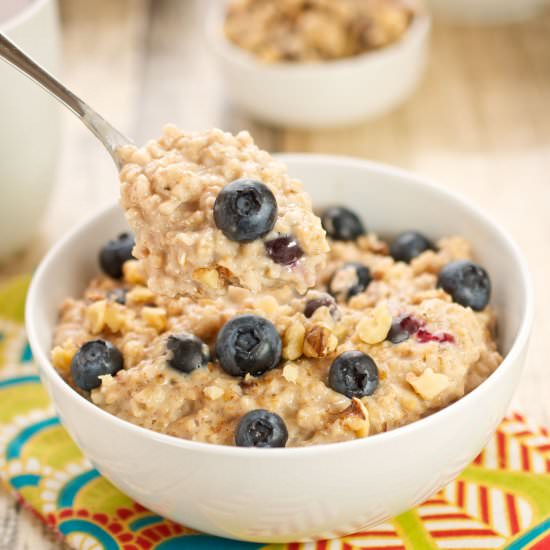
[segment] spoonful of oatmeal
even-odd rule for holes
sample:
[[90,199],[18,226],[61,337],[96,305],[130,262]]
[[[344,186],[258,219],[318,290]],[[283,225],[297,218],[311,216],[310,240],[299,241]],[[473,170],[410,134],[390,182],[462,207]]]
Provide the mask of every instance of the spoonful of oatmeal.
[[171,125],[166,126],[161,137],[139,148],[90,107],[0,33],[0,56],[50,93],[75,114],[102,143],[111,155],[120,173],[122,206],[136,239],[133,255],[142,263],[151,291],[166,295],[216,296],[224,294],[229,285],[244,287],[254,292],[289,285],[302,294],[316,283],[316,276],[325,260],[328,244],[319,218],[314,215],[310,200],[299,182],[289,176],[285,166],[257,147],[247,131],[234,135],[215,129],[200,133],[183,131]]

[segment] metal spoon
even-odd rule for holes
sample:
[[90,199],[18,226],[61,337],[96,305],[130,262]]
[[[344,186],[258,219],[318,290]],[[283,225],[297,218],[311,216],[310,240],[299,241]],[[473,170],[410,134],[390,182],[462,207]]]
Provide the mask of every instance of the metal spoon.
[[119,170],[122,166],[122,161],[118,153],[119,147],[133,143],[109,123],[93,109],[62,84],[22,51],[2,33],[0,33],[0,57],[41,86],[75,114],[101,142],[109,152]]

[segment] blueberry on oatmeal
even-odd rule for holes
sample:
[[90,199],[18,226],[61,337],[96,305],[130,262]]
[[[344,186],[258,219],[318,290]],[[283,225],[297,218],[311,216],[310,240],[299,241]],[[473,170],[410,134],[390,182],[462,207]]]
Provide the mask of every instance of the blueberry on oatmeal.
[[285,447],[288,437],[288,433],[287,428],[282,418],[278,415],[263,409],[256,409],[245,414],[240,420],[235,433],[235,445],[242,447],[274,448],[281,447]]
[[354,397],[359,398],[366,396],[372,395],[377,388],[379,383],[379,374],[377,366],[373,359],[368,355],[358,351],[347,351],[338,356],[331,365],[329,373],[329,385],[333,390],[350,398]]
[[304,253],[298,242],[291,236],[284,235],[265,242],[265,247],[268,257],[275,263],[286,266],[291,266],[297,262],[304,254]]
[[70,367],[72,377],[75,384],[81,389],[85,391],[89,391],[101,385],[101,376],[108,375],[114,375],[123,368],[123,358],[121,352],[110,342],[103,340],[94,340],[86,343],[79,349],[72,359]]
[[255,180],[241,179],[228,184],[219,193],[214,204],[214,218],[216,225],[229,240],[244,243],[253,241],[267,235],[274,227],[277,216],[277,203],[272,191],[263,183]]
[[348,262],[335,272],[330,281],[328,287],[330,294],[340,301],[346,301],[358,294],[366,290],[372,279],[370,269],[366,266],[356,262]]
[[105,274],[114,279],[120,279],[123,274],[122,267],[125,262],[133,258],[132,252],[135,244],[133,235],[129,233],[122,233],[115,239],[108,241],[101,249],[99,253],[99,263],[102,270]]
[[434,244],[426,237],[422,234],[416,231],[408,231],[402,233],[395,238],[390,247],[390,255],[397,261],[408,263],[413,259],[422,253],[428,250],[435,250]]
[[391,327],[386,339],[395,344],[399,344],[406,341],[413,335],[417,333],[421,326],[421,322],[411,316],[407,315],[396,318],[392,322]]
[[455,302],[465,307],[469,307],[476,311],[480,311],[484,309],[489,302],[491,293],[491,284],[489,276],[486,270],[476,263],[466,260],[459,260],[448,264],[440,271],[437,284],[441,288],[450,295]]
[[177,335],[170,335],[167,340],[166,347],[169,352],[168,366],[183,373],[190,373],[195,370],[207,365],[210,360],[210,352],[207,345],[194,335],[188,334],[179,334]]
[[328,294],[320,294],[319,296],[310,299],[306,301],[304,308],[304,314],[306,318],[311,318],[318,309],[322,307],[327,307],[334,318],[337,311],[338,307],[335,301],[334,297]]
[[354,241],[359,237],[367,233],[360,218],[352,211],[344,207],[331,207],[324,211],[321,217],[322,225],[330,238],[334,240],[343,241]]
[[280,363],[282,351],[282,344],[280,336],[274,325],[268,320],[257,315],[249,315],[236,316],[223,326],[218,334],[215,347],[216,357],[224,371],[233,376],[244,376],[248,374],[258,376],[277,367]]

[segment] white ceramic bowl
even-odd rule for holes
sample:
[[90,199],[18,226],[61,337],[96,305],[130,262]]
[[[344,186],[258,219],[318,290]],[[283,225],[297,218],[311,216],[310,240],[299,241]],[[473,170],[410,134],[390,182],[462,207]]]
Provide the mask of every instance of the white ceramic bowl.
[[43,379],[66,429],[93,464],[121,490],[156,512],[203,532],[252,541],[275,542],[334,537],[369,527],[418,504],[456,476],[478,454],[505,413],[521,374],[533,313],[533,298],[528,272],[520,252],[505,233],[476,208],[451,193],[410,174],[392,168],[348,158],[305,155],[282,156],[292,174],[303,180],[316,205],[347,204],[361,215],[369,227],[387,236],[413,227],[435,238],[460,233],[474,244],[476,255],[493,277],[494,293],[492,302],[499,316],[500,347],[506,358],[494,374],[472,393],[436,414],[394,431],[351,442],[305,448],[271,449],[251,449],[219,446],[182,440],[143,429],[112,416],[81,397],[62,380],[48,359],[58,306],[66,296],[78,296],[91,276],[98,272],[96,257],[101,244],[126,227],[122,212],[114,205],[76,228],[52,249],[36,272],[29,293],[26,312],[28,336]]
[[374,52],[369,52],[353,58],[319,63],[289,63],[267,64],[259,62],[253,55],[234,45],[223,35],[223,3],[214,2],[207,18],[207,38],[218,61],[228,93],[236,105],[261,120],[277,126],[315,128],[345,126],[382,115],[403,103],[414,91],[424,71],[431,20],[425,12],[417,16],[409,29],[399,42]]
[[428,4],[433,11],[435,16],[451,21],[484,24],[501,24],[526,20],[534,17],[550,4],[548,0],[428,0]]

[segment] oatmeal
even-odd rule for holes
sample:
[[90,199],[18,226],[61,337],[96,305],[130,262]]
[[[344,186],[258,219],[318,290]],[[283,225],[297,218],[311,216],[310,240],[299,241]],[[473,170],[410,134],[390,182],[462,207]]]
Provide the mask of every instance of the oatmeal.
[[399,40],[407,30],[414,16],[412,4],[406,0],[233,0],[228,7],[225,22],[225,34],[228,40],[253,54],[265,63],[321,61],[347,58],[389,45]]
[[161,138],[140,149],[130,145],[120,150],[125,163],[121,173],[121,196],[127,219],[136,236],[134,255],[140,260],[147,277],[147,285],[156,293],[173,297],[180,294],[212,296],[224,294],[228,285],[241,286],[253,292],[288,285],[303,293],[315,284],[317,271],[322,268],[328,247],[320,220],[313,214],[310,201],[299,182],[288,175],[285,166],[257,147],[246,131],[235,136],[218,130],[201,133],[183,132],[172,126],[167,126]]
[[[315,288],[301,296],[288,286],[257,294],[241,287],[229,286],[225,295],[205,298],[168,297],[147,288],[143,262],[133,259],[123,260],[121,279],[103,275],[91,280],[81,298],[69,298],[62,304],[52,350],[52,362],[68,383],[102,409],[134,424],[176,437],[217,444],[265,447],[300,446],[345,441],[369,436],[403,426],[443,408],[471,391],[491,374],[502,360],[494,340],[495,316],[489,304],[490,282],[485,270],[473,262],[469,244],[460,237],[445,238],[434,243],[418,234],[402,234],[389,246],[364,228],[360,219],[344,207],[327,211],[322,219],[330,239],[330,253]],[[407,257],[407,261],[396,261],[389,251]]]

